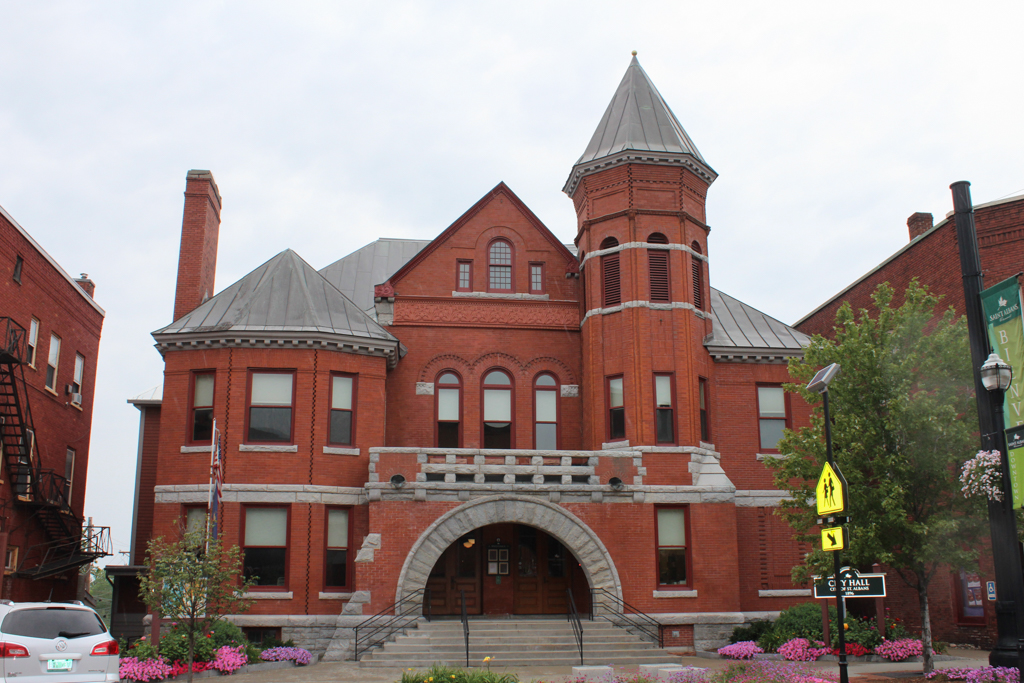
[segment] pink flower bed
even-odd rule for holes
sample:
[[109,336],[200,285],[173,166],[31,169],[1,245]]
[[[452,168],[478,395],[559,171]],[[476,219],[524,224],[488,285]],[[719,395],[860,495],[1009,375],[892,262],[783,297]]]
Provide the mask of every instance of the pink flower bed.
[[744,660],[753,659],[754,655],[764,653],[763,649],[757,646],[756,642],[752,641],[741,641],[718,649],[718,654],[731,659]]
[[1019,683],[1019,674],[1018,669],[1002,667],[984,667],[979,669],[965,668],[958,668],[938,669],[926,675],[929,680],[941,675],[950,680],[962,680],[971,683]]
[[823,642],[817,641],[813,644],[808,640],[804,638],[795,638],[788,641],[778,648],[778,653],[783,656],[786,660],[807,662],[814,661],[819,657],[830,653],[831,649],[825,646]]
[[166,679],[171,673],[172,667],[162,659],[150,659],[140,660],[135,657],[125,657],[120,659],[119,668],[119,675],[122,680],[131,680],[146,683]]
[[217,650],[215,658],[210,664],[210,668],[217,670],[222,674],[230,674],[237,670],[248,663],[248,658],[244,651],[244,646],[233,647],[226,645]]
[[902,661],[914,656],[919,656],[923,654],[923,647],[920,639],[913,639],[905,638],[897,640],[888,640],[874,648],[874,653],[886,659],[892,661]]

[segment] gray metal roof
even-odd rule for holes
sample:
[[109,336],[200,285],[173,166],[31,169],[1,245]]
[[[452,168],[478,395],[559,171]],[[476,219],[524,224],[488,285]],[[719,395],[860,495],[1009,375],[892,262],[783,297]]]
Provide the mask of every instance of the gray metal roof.
[[364,311],[368,311],[374,308],[374,286],[385,282],[394,273],[432,241],[430,240],[380,238],[318,271],[321,275]]
[[289,249],[280,253],[172,324],[153,333],[155,335],[234,332],[275,332],[323,333],[397,342],[396,338],[386,331],[293,251]]
[[668,105],[642,68],[634,55],[586,150],[576,163],[581,164],[628,150],[672,152],[692,155],[700,161],[704,160]]
[[710,339],[705,340],[705,345],[713,355],[777,356],[799,355],[810,340],[808,336],[712,287],[711,300],[713,331]]

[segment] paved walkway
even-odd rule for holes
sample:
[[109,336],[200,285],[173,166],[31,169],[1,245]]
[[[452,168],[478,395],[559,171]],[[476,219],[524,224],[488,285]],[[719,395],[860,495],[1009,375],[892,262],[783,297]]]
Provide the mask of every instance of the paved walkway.
[[[333,663],[274,670],[231,676],[232,683],[394,683],[400,680],[403,670],[399,668],[363,668],[354,662]],[[871,663],[851,662],[848,671],[851,679],[873,680],[905,678],[921,671],[921,663]],[[571,667],[532,667],[502,666],[499,660],[492,665],[492,670],[500,672],[515,672],[522,682],[562,683],[571,677]],[[987,665],[988,651],[972,650],[951,650],[949,654],[964,659],[936,662],[936,668],[959,667],[981,668]],[[684,657],[683,666],[694,666],[719,670],[728,666],[729,660]],[[815,668],[838,673],[838,664],[834,662],[814,663]],[[639,670],[635,667],[615,667],[616,673],[633,674]]]

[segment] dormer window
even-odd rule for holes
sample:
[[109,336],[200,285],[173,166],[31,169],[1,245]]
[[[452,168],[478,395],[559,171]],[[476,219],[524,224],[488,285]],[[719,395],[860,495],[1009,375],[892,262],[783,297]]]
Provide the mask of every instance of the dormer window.
[[503,240],[496,240],[489,246],[488,255],[489,277],[489,291],[496,292],[509,292],[513,291],[512,277],[513,255],[511,244]]

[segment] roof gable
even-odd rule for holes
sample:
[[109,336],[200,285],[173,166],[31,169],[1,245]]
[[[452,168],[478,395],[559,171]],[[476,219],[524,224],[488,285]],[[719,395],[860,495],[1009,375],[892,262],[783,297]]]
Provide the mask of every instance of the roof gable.
[[447,228],[388,278],[385,283],[378,285],[375,295],[380,296],[393,295],[395,286],[407,275],[495,200],[499,197],[505,197],[544,239],[552,245],[554,251],[564,257],[567,269],[572,270],[577,267],[576,258],[504,182],[500,183],[484,196]]

